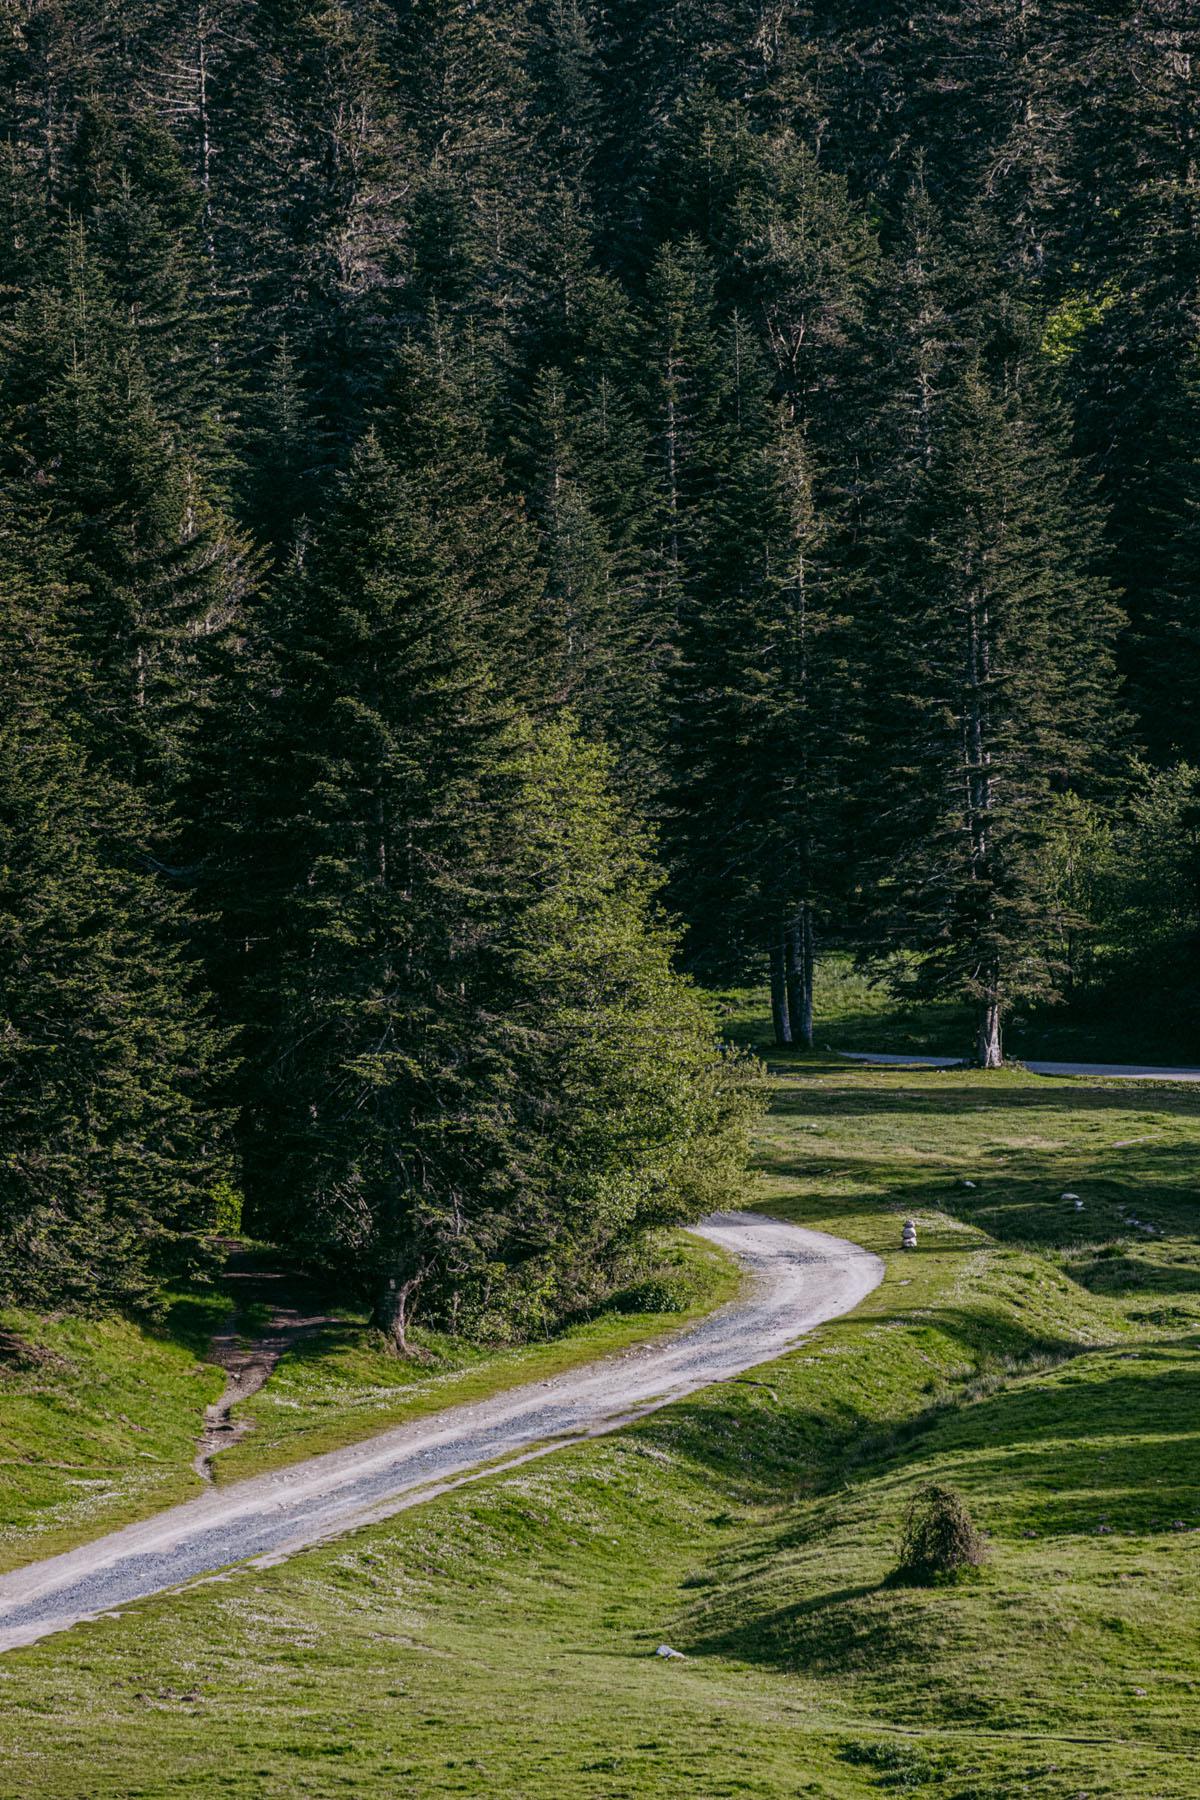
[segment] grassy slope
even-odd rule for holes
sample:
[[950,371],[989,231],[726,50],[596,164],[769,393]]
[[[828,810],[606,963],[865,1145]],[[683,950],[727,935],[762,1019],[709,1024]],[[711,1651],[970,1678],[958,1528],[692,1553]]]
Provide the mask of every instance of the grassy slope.
[[0,1325],[36,1349],[44,1360],[22,1366],[0,1365],[0,1569],[58,1550],[188,1497],[201,1486],[191,1467],[203,1409],[223,1391],[224,1376],[198,1359],[226,1308],[219,1296],[206,1301],[192,1297],[176,1302],[161,1332],[149,1331],[123,1319],[43,1318],[14,1309],[0,1310]]
[[[1193,1800],[1200,1721],[1196,1596],[1200,1513],[1195,1456],[1200,1405],[1200,1262],[1195,1239],[1200,1096],[1193,1091],[1054,1083],[1016,1075],[888,1073],[799,1061],[777,1069],[777,1107],[764,1135],[761,1205],[891,1252],[888,1280],[853,1318],[822,1328],[795,1356],[657,1415],[632,1432],[477,1485],[287,1565],[149,1604],[0,1660],[0,1793],[26,1797],[466,1794],[513,1797],[929,1794],[944,1800],[1007,1800],[1015,1794]],[[962,1486],[994,1541],[984,1580],[947,1594],[883,1587],[905,1495],[933,1473]],[[917,1256],[893,1253],[902,1215],[922,1223]],[[686,1663],[659,1662],[648,1653],[663,1639],[690,1652]],[[1163,1234],[1147,1237],[1119,1219],[1130,1207]],[[1086,1197],[1083,1215],[1059,1198],[1067,1187]]]
[[[214,1329],[227,1316],[227,1299],[213,1291],[178,1298],[157,1332],[123,1319],[44,1318],[12,1309],[0,1312],[0,1325],[40,1351],[43,1361],[24,1367],[0,1363],[0,1571],[72,1546],[203,1491],[192,1464],[204,1408],[224,1390],[224,1376],[202,1360]],[[418,1332],[430,1361],[404,1365],[379,1350],[377,1336],[353,1315],[304,1345],[283,1361],[266,1387],[247,1404],[256,1428],[217,1461],[218,1479],[226,1482],[360,1439],[396,1422],[532,1380],[671,1330],[733,1296],[740,1280],[731,1262],[713,1247],[681,1238],[666,1243],[655,1260],[653,1278],[619,1304],[547,1341],[493,1351]]]

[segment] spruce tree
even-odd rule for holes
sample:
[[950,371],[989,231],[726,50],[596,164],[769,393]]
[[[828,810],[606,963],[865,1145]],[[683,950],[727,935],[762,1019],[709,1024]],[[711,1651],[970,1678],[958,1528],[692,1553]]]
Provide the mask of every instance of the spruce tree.
[[258,573],[255,553],[214,503],[199,467],[160,418],[126,313],[116,307],[81,230],[73,227],[62,241],[56,281],[30,296],[15,323],[0,380],[0,407],[10,433],[10,466],[40,484],[63,544],[69,579],[77,592],[71,634],[92,682],[85,745],[126,781],[142,787],[164,810],[186,775],[189,742],[208,703],[212,650],[237,625],[240,608]]
[[652,840],[631,824],[610,780],[611,757],[602,747],[581,745],[567,718],[526,736],[522,749],[511,889],[520,899],[509,911],[499,940],[509,987],[501,1035],[513,1046],[515,1135],[526,1171],[526,1195],[514,1218],[506,1254],[519,1305],[538,1300],[547,1321],[595,1297],[646,1229],[685,1221],[734,1200],[740,1189],[747,1124],[758,1106],[752,1065],[714,1044],[712,1016],[703,995],[675,970],[677,932],[658,910],[662,876],[652,863]]
[[[551,774],[488,668],[478,598],[443,552],[419,491],[370,438],[356,454],[337,511],[319,536],[275,628],[264,746],[275,804],[275,945],[260,966],[263,1016],[274,1016],[246,1144],[255,1219],[337,1264],[373,1298],[378,1323],[402,1349],[418,1303],[454,1317],[487,1301],[506,1269],[584,1269],[647,1221],[681,1205],[685,1142],[724,1141],[733,1119],[699,1013],[668,972],[669,943],[649,922],[649,878],[632,851],[618,853],[619,827],[610,801],[581,812],[596,783],[582,763]],[[652,1034],[670,1096],[638,1113],[615,1054]],[[583,1202],[563,1212],[558,1183],[567,1167]]]
[[949,399],[925,486],[925,512],[909,520],[917,532],[891,612],[898,653],[889,660],[888,719],[876,751],[886,753],[882,824],[892,851],[877,899],[893,948],[913,952],[911,971],[900,966],[900,986],[964,997],[977,1009],[976,1060],[988,1068],[1002,1061],[1002,1021],[1015,1005],[1057,994],[1059,929],[1047,880],[1046,838],[1052,829],[1051,795],[1093,776],[1114,736],[1115,698],[1112,647],[1119,616],[1104,582],[1093,574],[1099,523],[1064,449],[1062,427],[1048,402],[1039,402],[1031,376],[1004,389],[977,363],[960,376]]
[[812,454],[782,405],[771,398],[770,368],[735,316],[726,338],[736,426],[728,441],[697,596],[683,623],[672,694],[673,813],[666,830],[675,868],[675,891],[690,926],[689,953],[697,968],[718,979],[745,979],[770,970],[777,1041],[812,1044],[813,970],[818,921],[837,913],[842,881],[839,807],[844,801],[849,680],[836,601],[830,522],[822,509]]
[[250,1120],[246,1158],[255,1217],[293,1241],[340,1256],[374,1300],[380,1322],[402,1346],[412,1307],[440,1252],[463,1238],[465,1250],[488,1246],[507,1184],[503,1137],[495,1102],[505,1071],[473,1000],[470,979],[498,904],[495,829],[510,774],[506,709],[491,691],[476,631],[409,489],[374,439],[356,452],[336,515],[327,523],[279,617],[269,667],[274,691],[266,753],[274,756],[278,892],[271,897],[278,944],[265,965],[264,1011],[276,1018]]
[[0,515],[0,1123],[5,1149],[0,1164],[0,1292],[24,1305],[153,1305],[163,1278],[204,1260],[203,1236],[215,1227],[215,1187],[229,1176],[229,1120],[212,1101],[231,1047],[211,1016],[190,945],[191,922],[148,856],[149,822],[138,798],[108,771],[90,764],[71,739],[68,719],[87,701],[70,676],[77,669],[66,624],[74,593],[45,570],[46,534],[20,510],[6,504]]

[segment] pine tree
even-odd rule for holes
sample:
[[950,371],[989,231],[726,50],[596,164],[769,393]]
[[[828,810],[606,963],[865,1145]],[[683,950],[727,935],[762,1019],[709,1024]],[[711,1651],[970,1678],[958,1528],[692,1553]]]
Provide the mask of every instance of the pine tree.
[[588,194],[591,170],[598,148],[601,125],[602,85],[599,44],[603,28],[594,0],[537,0],[531,8],[532,37],[528,62],[531,81],[531,108],[533,128],[540,139],[543,162],[577,199]]
[[616,750],[616,777],[633,805],[644,810],[658,784],[661,697],[657,666],[662,653],[646,615],[644,578],[638,547],[619,535],[615,545],[603,515],[605,485],[586,416],[581,420],[559,369],[542,368],[520,420],[532,518],[539,531],[541,560],[546,572],[538,634],[545,647],[542,699],[557,707],[569,707],[586,738]]
[[841,880],[838,808],[844,797],[848,682],[830,558],[831,531],[818,498],[811,453],[783,406],[771,398],[770,368],[735,314],[724,342],[732,379],[731,432],[697,596],[683,626],[671,705],[675,811],[667,830],[675,865],[675,890],[689,923],[689,955],[700,970],[719,979],[744,979],[770,968],[777,1041],[812,1043],[813,969],[818,917],[834,913]]
[[885,840],[895,847],[879,897],[894,946],[913,950],[913,973],[901,982],[924,992],[951,992],[973,1001],[978,1013],[977,1058],[987,1068],[1002,1061],[1002,1022],[1015,1004],[1056,995],[1058,979],[1053,895],[1047,890],[1045,841],[1052,827],[1051,794],[1094,773],[1114,730],[1112,644],[1119,617],[1104,583],[1092,574],[1099,525],[1064,451],[1061,424],[1039,404],[1029,381],[999,390],[978,364],[959,379],[947,406],[925,489],[925,513],[891,613],[899,648],[888,677],[901,682],[887,699],[886,772],[892,798],[884,813]]
[[516,1137],[528,1170],[527,1200],[516,1216],[508,1247],[509,1285],[541,1302],[544,1323],[595,1297],[646,1229],[685,1221],[729,1202],[739,1191],[747,1125],[758,1107],[752,1068],[713,1042],[713,1018],[700,992],[675,972],[676,933],[657,909],[662,877],[651,859],[652,842],[630,822],[610,783],[611,756],[601,747],[581,745],[566,718],[528,737],[523,747],[513,887],[523,902],[510,911],[501,939],[510,985],[502,1033],[514,1047]]
[[141,113],[119,117],[96,100],[85,104],[66,162],[63,200],[71,220],[78,228],[111,306],[124,322],[126,341],[146,375],[157,415],[178,442],[186,442],[210,484],[225,487],[234,478],[234,443],[240,408],[239,385],[218,345],[237,328],[236,310],[217,303],[203,247],[203,194],[190,179],[172,139],[157,122]]
[[[275,821],[276,946],[263,965],[261,1004],[276,1019],[253,1107],[246,1162],[257,1219],[338,1263],[374,1298],[378,1323],[403,1349],[417,1301],[442,1311],[481,1305],[507,1266],[587,1266],[599,1251],[679,1201],[685,1141],[727,1132],[706,1026],[669,975],[667,941],[648,924],[648,876],[631,851],[618,854],[616,813],[586,818],[587,764],[562,768],[553,782],[488,669],[475,596],[444,557],[415,490],[372,439],[357,452],[336,513],[319,536],[278,625],[271,658],[272,716],[264,730],[273,799],[288,802]],[[636,1116],[614,1050],[653,1031],[670,1095]],[[555,1183],[570,1166],[577,1191],[607,1200],[565,1211]],[[590,1063],[578,1027],[586,1013],[595,1039]]]
[[396,358],[375,424],[383,446],[421,498],[424,515],[434,531],[441,556],[460,584],[474,594],[479,624],[497,678],[513,698],[531,707],[542,703],[547,620],[543,603],[544,575],[538,563],[538,541],[522,497],[507,482],[504,469],[486,447],[488,419],[478,394],[473,346],[439,323],[428,346],[410,346]]
[[236,624],[242,600],[256,578],[255,554],[214,504],[193,459],[175,445],[157,410],[126,317],[116,309],[80,230],[72,229],[62,247],[59,282],[29,299],[13,329],[0,388],[0,405],[12,436],[14,464],[43,488],[67,554],[68,576],[78,595],[73,612],[73,639],[92,680],[85,746],[125,780],[144,789],[164,808],[185,772],[189,740],[207,704],[211,650]]
[[506,713],[489,688],[477,638],[402,480],[373,440],[357,451],[339,508],[311,553],[277,628],[269,677],[279,696],[268,725],[277,818],[277,946],[267,965],[262,1006],[277,1018],[251,1116],[247,1153],[250,1199],[259,1219],[294,1240],[340,1254],[375,1301],[381,1323],[403,1344],[410,1311],[439,1251],[461,1236],[484,1243],[505,1187],[503,1140],[487,1118],[488,1083],[504,1077],[464,989],[497,902],[493,817],[507,784]]
[[0,1075],[0,1292],[23,1305],[152,1305],[163,1275],[203,1260],[202,1235],[214,1228],[216,1184],[229,1176],[229,1122],[212,1100],[230,1045],[212,1019],[189,945],[190,922],[178,900],[151,868],[148,821],[136,797],[108,772],[93,768],[71,741],[67,720],[80,704],[66,624],[74,594],[45,571],[48,538],[36,520],[7,505],[0,514]]

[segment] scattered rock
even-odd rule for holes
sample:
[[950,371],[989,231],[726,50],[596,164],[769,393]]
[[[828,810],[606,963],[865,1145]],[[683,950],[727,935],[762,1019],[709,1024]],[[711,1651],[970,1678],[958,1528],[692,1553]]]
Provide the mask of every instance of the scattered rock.
[[972,1180],[963,1178],[964,1179],[960,1179],[959,1185],[963,1188],[968,1189],[972,1189],[976,1188],[976,1182]]
[[665,1644],[661,1644],[654,1653],[657,1658],[676,1660],[681,1660],[685,1659],[685,1654]]
[[1097,1534],[1112,1534],[1114,1529],[1111,1525],[1105,1524],[1100,1524],[1095,1529]]
[[1061,1194],[1060,1198],[1064,1201],[1076,1202],[1082,1204],[1080,1196],[1070,1191],[1066,1191]]
[[1132,1690],[1134,1697],[1142,1698],[1147,1696],[1147,1690],[1137,1687]]

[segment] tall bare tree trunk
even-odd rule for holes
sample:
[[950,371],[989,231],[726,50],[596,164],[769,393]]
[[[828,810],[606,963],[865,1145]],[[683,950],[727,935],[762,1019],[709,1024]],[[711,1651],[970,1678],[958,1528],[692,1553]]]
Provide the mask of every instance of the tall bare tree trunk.
[[784,930],[778,929],[772,933],[770,944],[770,970],[772,1014],[776,1045],[789,1047],[793,1042],[788,997],[787,962]]
[[804,1044],[810,1050],[813,1046],[814,992],[815,978],[815,938],[811,905],[805,903],[801,925],[801,949],[804,1002],[804,1011],[801,1023],[801,1033]]
[[982,1004],[978,1017],[976,1061],[981,1068],[989,1069],[1002,1067],[1003,1061],[1002,1035],[1000,1001],[993,993]]
[[814,946],[811,908],[804,903],[797,917],[787,928],[785,936],[786,950],[786,982],[789,1019],[793,1040],[811,1050],[813,1043],[813,998]]

